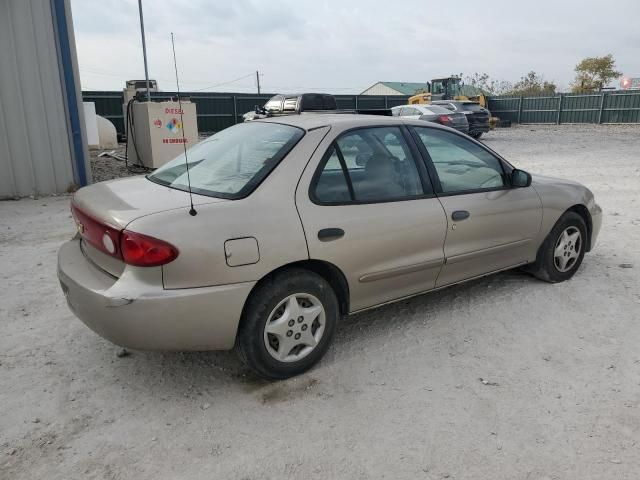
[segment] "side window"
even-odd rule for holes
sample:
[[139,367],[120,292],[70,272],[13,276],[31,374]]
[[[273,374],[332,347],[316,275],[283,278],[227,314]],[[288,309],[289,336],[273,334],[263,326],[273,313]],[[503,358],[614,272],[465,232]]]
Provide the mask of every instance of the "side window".
[[344,171],[341,165],[340,159],[334,146],[331,146],[325,157],[326,159],[316,183],[315,188],[315,198],[322,203],[345,203],[350,201],[351,197]]
[[415,161],[399,127],[377,127],[356,130],[342,135],[327,152],[315,185],[315,198],[323,203],[344,203],[345,200],[336,200],[339,195],[341,199],[346,195],[346,201],[363,202],[377,202],[415,198],[431,192],[430,188],[425,192]]
[[420,113],[417,109],[410,107],[408,107],[403,110],[403,116],[409,116],[420,115]]
[[507,185],[506,178],[500,161],[490,153],[464,137],[445,131],[435,129],[418,127],[414,129],[427,150],[435,168],[443,191],[445,193],[501,188]]

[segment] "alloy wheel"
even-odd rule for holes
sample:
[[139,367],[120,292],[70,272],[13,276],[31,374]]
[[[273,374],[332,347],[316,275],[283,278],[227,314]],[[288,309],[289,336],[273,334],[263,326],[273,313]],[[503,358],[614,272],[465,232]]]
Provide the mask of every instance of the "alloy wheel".
[[310,354],[320,342],[325,330],[326,319],[324,307],[318,298],[312,295],[304,293],[297,293],[288,296],[277,305],[270,314],[264,329],[264,341],[267,350],[272,357],[281,362],[292,362],[300,360]]
[[569,226],[562,232],[557,241],[554,251],[554,264],[556,269],[562,273],[569,271],[576,263],[580,256],[582,248],[582,237],[579,229],[574,226]]

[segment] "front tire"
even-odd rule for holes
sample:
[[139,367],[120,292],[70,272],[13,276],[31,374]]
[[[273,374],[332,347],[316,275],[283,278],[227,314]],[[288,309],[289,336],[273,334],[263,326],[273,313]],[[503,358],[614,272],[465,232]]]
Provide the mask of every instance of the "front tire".
[[286,269],[264,280],[252,293],[247,302],[239,328],[236,344],[236,349],[242,361],[260,376],[274,380],[285,379],[303,373],[319,361],[326,352],[331,342],[339,315],[338,301],[332,288],[324,278],[312,272],[301,269]]
[[540,279],[552,283],[556,283],[568,280],[574,275],[581,265],[586,249],[588,240],[587,229],[584,219],[575,212],[566,212],[556,223],[540,249],[533,274]]

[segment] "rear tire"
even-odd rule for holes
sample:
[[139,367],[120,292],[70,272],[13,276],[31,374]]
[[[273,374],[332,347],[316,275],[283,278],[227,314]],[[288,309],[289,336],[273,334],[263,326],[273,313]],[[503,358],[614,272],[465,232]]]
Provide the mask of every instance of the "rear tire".
[[540,248],[536,263],[532,265],[531,272],[539,279],[552,283],[556,283],[568,280],[574,275],[581,265],[586,250],[588,238],[586,225],[584,219],[576,213],[571,211],[564,213],[556,223]]
[[257,374],[267,379],[276,380],[285,379],[303,373],[317,363],[326,352],[331,342],[339,316],[338,302],[335,293],[330,285],[324,278],[310,271],[294,268],[281,271],[263,281],[252,293],[247,301],[238,331],[236,350],[241,360]]

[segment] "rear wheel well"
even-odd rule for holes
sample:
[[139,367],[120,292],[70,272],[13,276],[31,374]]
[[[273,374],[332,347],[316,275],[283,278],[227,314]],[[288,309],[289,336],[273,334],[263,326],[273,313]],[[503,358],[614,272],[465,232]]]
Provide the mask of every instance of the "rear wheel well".
[[349,313],[349,287],[346,278],[341,270],[336,266],[331,263],[325,261],[309,259],[291,263],[282,266],[274,270],[259,280],[253,288],[251,294],[259,286],[272,278],[279,273],[290,268],[303,269],[313,272],[320,276],[330,284],[338,300],[339,309],[341,314],[345,315]]
[[582,217],[587,227],[587,246],[586,251],[590,251],[591,249],[592,225],[592,221],[591,216],[588,210],[585,206],[580,204],[576,204],[568,209],[567,211],[571,211],[576,213]]

